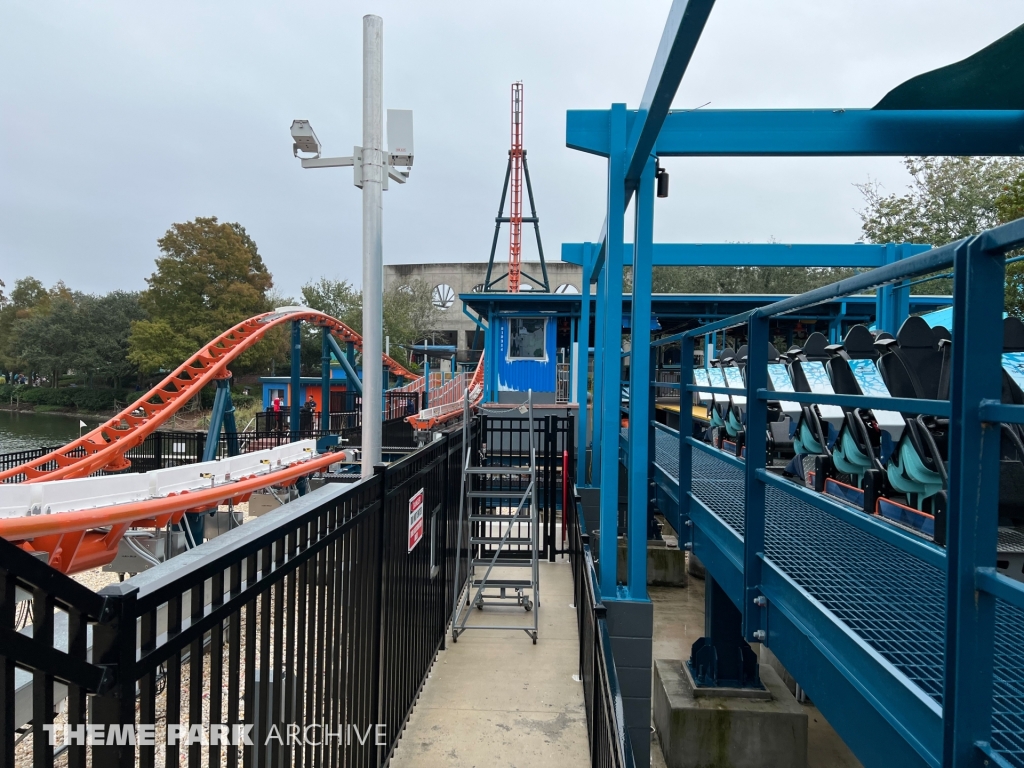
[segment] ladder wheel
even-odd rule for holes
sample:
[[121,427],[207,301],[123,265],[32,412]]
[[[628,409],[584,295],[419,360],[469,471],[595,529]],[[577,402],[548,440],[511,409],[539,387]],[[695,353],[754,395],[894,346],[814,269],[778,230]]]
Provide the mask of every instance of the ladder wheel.
[[533,645],[536,645],[537,643],[537,638],[535,637],[533,637],[532,642]]
[[457,643],[458,636],[458,632],[453,630],[453,643]]
[[482,600],[480,600],[475,603],[475,607],[479,610],[483,611],[484,604]]
[[523,603],[524,610],[528,612],[532,610],[533,604],[528,598],[524,598]]

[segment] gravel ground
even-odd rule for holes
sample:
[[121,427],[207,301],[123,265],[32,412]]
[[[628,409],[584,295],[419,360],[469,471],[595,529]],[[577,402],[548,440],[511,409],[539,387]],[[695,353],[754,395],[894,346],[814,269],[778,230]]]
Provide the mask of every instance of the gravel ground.
[[[219,650],[223,654],[222,709],[212,721],[210,707],[210,689],[211,650],[208,645],[204,650],[203,665],[202,721],[206,724],[227,722],[227,702],[231,695],[241,696],[242,692],[236,689],[233,694],[228,685],[228,668],[230,656],[246,646],[245,614],[243,609],[239,644],[228,642]],[[166,741],[166,716],[168,704],[176,694],[179,704],[178,723],[189,724],[190,664],[186,651],[183,655],[185,660],[181,668],[181,683],[177,691],[169,690],[162,675],[157,684],[156,709],[156,744],[163,745]],[[73,579],[95,592],[119,580],[120,575],[97,568],[74,575]],[[16,747],[15,766],[32,766],[33,735],[29,734]],[[155,751],[155,765],[159,768],[166,768],[166,753],[164,747],[158,746]],[[53,722],[59,726],[68,722],[63,703],[60,703]],[[243,513],[245,522],[256,519],[248,514],[248,503],[236,505],[235,510]],[[179,766],[188,765],[188,748],[182,747],[179,754]],[[55,760],[55,767],[60,768],[67,766],[67,753],[60,753]],[[246,669],[245,657],[240,653],[240,677],[244,680]],[[208,754],[204,746],[200,764],[205,768],[210,764]],[[261,635],[257,626],[256,664],[260,663],[259,643]],[[258,618],[262,604],[262,597],[257,601],[256,614]],[[239,701],[239,713],[244,716],[244,704]],[[92,765],[92,755],[87,753],[87,765]],[[139,708],[137,704],[135,720],[139,721]],[[222,750],[221,764],[227,760]],[[275,602],[271,597],[271,612]],[[270,642],[272,649],[274,640],[272,635]],[[185,611],[189,608],[186,600]]]

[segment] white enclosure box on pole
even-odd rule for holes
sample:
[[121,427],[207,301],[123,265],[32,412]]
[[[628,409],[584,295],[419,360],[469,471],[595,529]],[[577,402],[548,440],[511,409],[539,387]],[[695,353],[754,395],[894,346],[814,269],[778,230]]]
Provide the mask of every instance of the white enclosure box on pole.
[[363,276],[363,363],[362,420],[362,476],[372,475],[374,465],[381,461],[383,398],[383,372],[380,363],[383,353],[382,293],[383,289],[382,222],[382,189],[384,177],[387,172],[383,143],[383,76],[382,72],[383,22],[379,16],[369,15],[363,17],[363,108],[362,187],[363,219],[362,236]]

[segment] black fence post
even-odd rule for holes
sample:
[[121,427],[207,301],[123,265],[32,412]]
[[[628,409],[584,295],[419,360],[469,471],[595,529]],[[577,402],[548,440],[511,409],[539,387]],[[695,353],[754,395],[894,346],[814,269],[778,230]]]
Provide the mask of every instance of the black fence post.
[[109,674],[113,679],[109,688],[103,689],[92,700],[92,722],[104,726],[105,744],[93,746],[93,764],[98,765],[134,768],[136,758],[133,732],[130,740],[124,732],[119,739],[112,732],[112,726],[134,730],[136,693],[136,600],[137,588],[131,587],[125,592],[121,592],[121,585],[114,585],[103,590],[100,594],[106,600],[102,614],[93,631],[93,663],[106,669],[104,682]]
[[[371,712],[375,713],[375,724],[384,723],[386,719],[385,708],[385,697],[387,692],[381,690],[385,685],[385,672],[382,661],[382,632],[385,621],[383,597],[384,583],[384,562],[386,550],[388,516],[387,511],[387,463],[374,464],[374,478],[379,484],[379,501],[377,536],[377,559],[375,576],[376,594],[374,613],[375,621],[372,659],[373,671],[371,679],[374,683],[372,697]],[[384,757],[378,745],[375,749],[375,765],[380,766]],[[387,734],[387,741],[393,740],[393,734]]]

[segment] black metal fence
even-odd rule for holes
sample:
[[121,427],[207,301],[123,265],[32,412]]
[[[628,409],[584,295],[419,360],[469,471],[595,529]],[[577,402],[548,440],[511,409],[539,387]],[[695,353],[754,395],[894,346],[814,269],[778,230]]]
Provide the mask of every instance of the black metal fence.
[[[308,765],[380,766],[389,758],[436,654],[443,645],[456,582],[465,584],[456,549],[462,433],[456,430],[354,485],[331,485],[96,595],[9,543],[0,540],[0,765],[53,766],[55,753],[66,750],[68,766],[134,766],[173,765],[186,758],[189,765],[267,766]],[[47,738],[54,722],[54,683],[68,686],[66,718],[74,744],[54,747]],[[32,675],[31,722],[19,746],[15,696],[19,678]],[[18,590],[31,594],[34,620],[31,637],[14,631]],[[423,538],[413,546],[410,536],[412,501],[422,490]],[[94,725],[108,743],[78,744],[76,728]],[[59,727],[56,742],[66,743]]]
[[[563,506],[564,461],[573,455],[575,434],[574,417],[548,416],[534,416],[534,435],[538,465],[538,511],[541,524],[540,555],[553,562],[558,554],[565,553],[558,535],[557,521]],[[488,415],[485,408],[479,421],[480,427],[474,438],[474,450],[482,453],[475,465],[496,467],[528,467],[530,431],[528,418]],[[529,479],[521,475],[503,475],[496,473],[486,479],[487,490],[498,492],[525,492]],[[483,515],[514,500],[498,496],[491,498],[473,499],[475,513]],[[503,549],[503,556],[521,557],[530,547],[526,544],[509,544]],[[512,539],[526,537],[526,524],[513,523]],[[503,523],[478,522],[473,524],[481,529]],[[471,479],[478,483],[483,480],[477,475]]]
[[577,612],[579,643],[579,676],[583,683],[592,767],[597,768],[634,768],[634,761],[630,739],[625,727],[622,701],[606,619],[606,608],[598,599],[597,577],[583,520],[582,504],[575,491],[566,522],[569,532],[569,551],[574,583],[574,602]]

